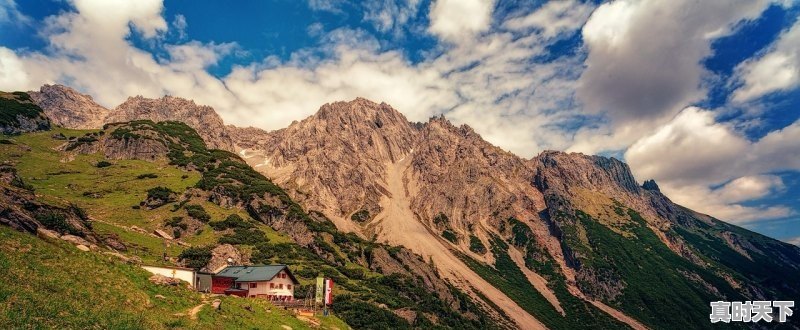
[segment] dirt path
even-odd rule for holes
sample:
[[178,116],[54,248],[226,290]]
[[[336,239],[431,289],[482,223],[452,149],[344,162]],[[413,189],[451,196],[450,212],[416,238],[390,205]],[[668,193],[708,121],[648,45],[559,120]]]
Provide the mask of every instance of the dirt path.
[[508,252],[510,257],[525,275],[530,283],[533,285],[536,290],[542,294],[561,315],[566,315],[557,298],[553,292],[547,286],[547,281],[541,276],[526,267],[522,253],[515,248],[511,247]]
[[189,313],[187,313],[190,318],[190,319],[195,320],[197,319],[197,314],[201,311],[202,307],[206,305],[206,303],[203,303],[199,305],[194,307],[187,312]]
[[379,239],[397,245],[402,245],[425,257],[431,257],[445,278],[458,282],[466,281],[502,309],[522,329],[547,329],[544,325],[529,314],[503,293],[487,282],[474,272],[452,253],[418,221],[411,210],[407,190],[402,178],[410,165],[411,157],[405,157],[396,163],[388,165],[387,182],[392,198],[384,197],[381,204],[384,210],[376,217],[379,222]]

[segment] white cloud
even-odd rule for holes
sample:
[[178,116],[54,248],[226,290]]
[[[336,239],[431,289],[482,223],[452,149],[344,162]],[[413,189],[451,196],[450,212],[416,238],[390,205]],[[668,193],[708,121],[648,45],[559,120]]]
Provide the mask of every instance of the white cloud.
[[27,16],[23,14],[18,10],[16,2],[13,0],[0,0],[0,24],[22,25],[30,23],[31,19]]
[[168,64],[171,68],[182,71],[196,71],[204,69],[217,63],[221,58],[230,54],[238,47],[236,43],[212,44],[214,43],[204,45],[196,41],[192,41],[184,44],[176,45],[170,45],[164,46],[169,55],[169,59]]
[[503,27],[513,30],[520,30],[535,29],[541,32],[544,37],[548,38],[553,37],[566,32],[571,32],[581,27],[589,17],[594,8],[592,5],[572,0],[566,1],[553,1],[545,3],[542,7],[527,15],[510,19],[503,23]]
[[719,192],[702,185],[688,185],[680,186],[664,185],[659,183],[660,189],[676,203],[680,204],[696,211],[710,215],[727,222],[737,224],[781,218],[794,214],[790,207],[782,205],[768,205],[746,206],[739,203],[726,200]]
[[705,73],[700,61],[711,54],[710,44],[714,38],[730,33],[738,22],[755,18],[767,7],[768,1],[737,0],[731,1],[655,0],[648,1],[618,0],[602,5],[593,12],[583,29],[583,38],[588,51],[586,62],[587,68],[581,78],[577,94],[588,111],[608,114],[617,122],[644,120],[664,120],[671,117],[684,107],[703,98],[706,93],[701,81]]
[[404,27],[417,13],[420,6],[420,0],[370,0],[362,2],[364,9],[364,20],[373,24],[378,31],[386,33],[391,31],[396,35],[401,35]]
[[336,13],[342,12],[341,7],[348,1],[344,0],[308,0],[308,5],[310,9],[318,11],[326,11]]
[[[744,206],[739,203],[758,199],[783,190],[784,186],[779,177],[765,174],[783,170],[800,170],[800,146],[795,142],[800,140],[800,121],[771,133],[757,141],[750,141],[737,133],[729,126],[716,122],[712,112],[692,107],[684,110],[670,122],[632,145],[624,155],[638,179],[656,179],[665,194],[680,204],[725,220],[736,222],[783,217],[791,214],[790,208],[783,206]],[[721,184],[725,184],[720,188],[711,189]]]
[[171,24],[175,31],[179,40],[185,40],[188,36],[186,29],[188,28],[188,24],[184,15],[177,14]]
[[731,166],[720,166],[732,159],[743,157],[749,146],[749,142],[735,133],[727,126],[716,123],[712,112],[693,107],[684,110],[670,122],[653,133],[639,140],[628,149],[625,155],[627,162],[635,169],[637,176],[643,179],[652,178],[659,180],[667,179],[679,184],[690,184],[699,180],[705,183],[718,183],[730,177]]
[[478,33],[487,31],[490,27],[494,5],[494,0],[436,0],[431,6],[429,16],[431,24],[428,31],[445,41],[455,43],[469,41]]
[[747,176],[738,178],[726,184],[722,187],[716,190],[720,198],[727,202],[740,202],[762,198],[776,191],[782,191],[785,187],[780,177],[772,175],[755,175],[753,176]]
[[736,70],[736,79],[742,81],[742,86],[733,93],[733,100],[739,102],[751,100],[775,91],[786,90],[797,87],[800,82],[800,19],[791,28],[784,32],[765,54],[760,57],[748,60],[738,66]]
[[30,82],[28,74],[25,70],[23,61],[11,50],[4,47],[0,47],[0,90],[12,90],[29,89],[26,87],[30,86]]

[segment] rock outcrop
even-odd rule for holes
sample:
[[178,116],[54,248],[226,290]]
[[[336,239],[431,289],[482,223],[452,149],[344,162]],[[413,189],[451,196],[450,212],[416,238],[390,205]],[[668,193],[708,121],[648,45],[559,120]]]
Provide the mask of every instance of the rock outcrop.
[[[292,195],[312,209],[323,210],[339,226],[348,226],[351,214],[365,209],[371,216],[380,213],[380,197],[385,193],[384,180],[387,162],[395,162],[410,153],[418,132],[403,115],[386,104],[379,104],[360,98],[349,102],[339,102],[323,105],[318,113],[302,121],[293,123],[288,128],[273,132],[265,140],[275,142],[262,144],[263,150],[258,150],[260,158],[246,157],[250,150],[245,150],[245,158],[259,170],[264,171],[277,183],[305,193]],[[253,163],[264,160],[259,164]]]
[[51,128],[51,123],[40,107],[36,105],[28,94],[23,92],[18,92],[8,93],[0,91],[0,134],[9,135],[15,135],[23,133],[47,130]]
[[[411,208],[420,219],[431,227],[435,226],[434,219],[439,214],[445,215],[448,223],[444,226],[463,237],[467,237],[475,231],[479,231],[480,223],[485,221],[496,226],[498,220],[514,217],[521,219],[537,219],[537,212],[545,207],[541,193],[529,183],[529,179],[534,173],[522,159],[485,141],[467,125],[456,127],[442,117],[431,119],[424,127],[414,148],[410,177],[415,190],[412,195]],[[461,240],[466,248],[467,240]]]
[[71,88],[61,85],[44,85],[37,91],[29,92],[33,101],[42,108],[55,125],[73,129],[100,129],[104,124],[125,122],[137,120],[150,120],[155,122],[170,121],[180,121],[195,129],[201,136],[209,147],[234,152],[235,146],[227,128],[223,123],[222,119],[212,107],[197,104],[193,101],[171,96],[167,96],[157,99],[145,98],[141,96],[131,97],[113,109],[109,110],[96,103],[90,95],[82,94]]
[[231,265],[246,265],[250,263],[242,256],[241,252],[232,245],[228,244],[221,244],[211,250],[211,258],[205,268],[206,271],[213,273],[217,273],[225,267]]
[[116,107],[105,120],[106,123],[125,122],[136,120],[150,120],[155,122],[170,121],[180,121],[195,129],[210,148],[234,151],[234,144],[228,133],[221,118],[212,107],[197,104],[193,101],[171,96],[165,96],[159,99],[151,99],[138,96],[128,98],[125,102]]
[[105,120],[109,113],[108,109],[96,103],[90,95],[82,94],[71,88],[61,85],[44,85],[37,91],[28,92],[35,103],[39,105],[53,124],[66,128],[77,129],[99,129],[105,122]]
[[64,207],[53,206],[38,200],[31,187],[25,183],[17,173],[15,168],[9,164],[0,164],[0,224],[36,235],[47,237],[58,237],[76,244],[91,245],[96,245],[99,241],[92,231],[87,217],[84,211],[76,206]]

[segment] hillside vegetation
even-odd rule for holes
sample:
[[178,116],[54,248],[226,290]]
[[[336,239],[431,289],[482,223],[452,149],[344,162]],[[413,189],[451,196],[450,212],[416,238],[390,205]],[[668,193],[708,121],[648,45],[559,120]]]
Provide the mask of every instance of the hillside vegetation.
[[[280,329],[285,325],[295,329],[310,329],[309,325],[295,318],[286,312],[261,301],[222,297],[222,309],[218,311],[207,305],[202,308],[195,319],[188,316],[188,311],[204,302],[203,296],[184,287],[156,285],[147,280],[151,274],[134,265],[127,264],[112,256],[96,253],[82,252],[70,244],[59,241],[51,242],[5,227],[0,227],[0,276],[5,284],[0,287],[0,327],[5,329],[26,328],[81,329],[93,328],[116,329],[161,329],[174,328],[197,329],[239,329],[243,328]],[[325,320],[322,327],[328,329],[343,329],[347,326],[331,317]]]
[[[190,251],[208,251],[218,244],[233,244],[255,264],[279,262],[290,265],[301,283],[296,294],[303,297],[317,275],[333,278],[337,285],[334,312],[355,328],[399,328],[422,327],[489,328],[503,325],[493,323],[487,314],[467,296],[444,282],[423,259],[401,248],[387,246],[338,232],[330,221],[318,213],[307,213],[282,190],[231,153],[207,149],[195,131],[180,122],[137,122],[107,125],[102,131],[81,131],[60,129],[21,135],[0,146],[0,159],[13,163],[21,178],[35,190],[39,199],[55,205],[78,205],[90,216],[94,232],[101,237],[113,237],[126,245],[126,255],[137,257],[149,264],[161,264],[165,255],[173,261],[194,262],[195,267],[202,265],[208,259],[192,260]],[[151,234],[157,228],[179,237],[180,244],[165,244],[164,240]],[[136,154],[142,150],[164,150],[163,154]],[[411,268],[424,270],[425,277],[410,272]]]

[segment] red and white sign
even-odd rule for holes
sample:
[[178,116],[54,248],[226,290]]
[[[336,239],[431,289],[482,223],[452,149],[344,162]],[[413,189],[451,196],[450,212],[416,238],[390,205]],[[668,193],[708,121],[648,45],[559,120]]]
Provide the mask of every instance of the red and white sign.
[[333,283],[332,279],[325,279],[325,290],[324,301],[325,305],[329,305],[332,304],[332,300],[333,296],[332,293]]

